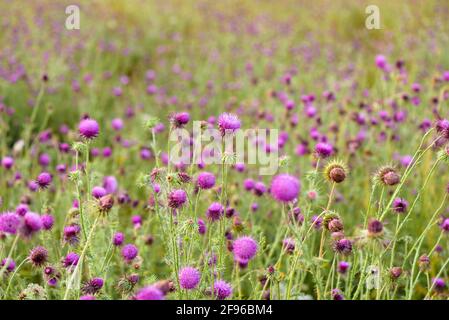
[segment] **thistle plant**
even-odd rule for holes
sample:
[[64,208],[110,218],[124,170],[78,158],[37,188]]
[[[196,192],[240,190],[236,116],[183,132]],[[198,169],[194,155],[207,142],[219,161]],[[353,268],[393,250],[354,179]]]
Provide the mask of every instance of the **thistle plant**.
[[[166,299],[315,300],[444,300],[448,299],[449,164],[449,67],[445,50],[448,46],[447,3],[435,0],[426,1],[426,10],[413,4],[379,0],[386,33],[361,32],[364,10],[357,2],[345,7],[338,1],[316,1],[300,12],[288,1],[249,1],[244,5],[231,0],[230,6],[198,3],[144,1],[137,7],[131,4],[83,3],[80,31],[66,30],[61,21],[61,9],[48,0],[22,7],[18,0],[1,4],[2,22],[0,69],[0,299],[162,300]],[[421,19],[406,20],[396,12],[401,9]],[[152,17],[150,28],[144,12],[168,12]],[[100,29],[99,20],[117,22]],[[323,16],[317,26],[312,17]],[[308,36],[299,43],[298,34]]]

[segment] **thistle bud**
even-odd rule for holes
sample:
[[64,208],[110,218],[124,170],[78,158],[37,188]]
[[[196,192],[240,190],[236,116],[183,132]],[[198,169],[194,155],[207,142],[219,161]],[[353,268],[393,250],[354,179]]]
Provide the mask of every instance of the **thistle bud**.
[[343,230],[343,225],[338,214],[334,212],[330,211],[329,211],[327,212],[326,212],[323,218],[323,222],[325,229],[326,229],[332,232],[337,232]]
[[346,166],[343,162],[336,160],[334,160],[327,164],[325,168],[324,173],[325,176],[330,182],[339,183],[343,182],[346,178],[348,170]]
[[190,176],[186,173],[184,172],[180,172],[176,175],[178,175],[178,178],[181,183],[188,183],[192,180]]
[[267,270],[270,275],[274,274],[275,271],[275,267],[271,265],[270,265]]
[[22,291],[19,295],[19,300],[46,300],[47,298],[47,294],[44,288],[37,284],[32,283],[27,286],[27,288]]
[[153,285],[156,287],[164,293],[164,295],[169,294],[167,293],[171,292],[175,291],[175,287],[173,281],[169,280],[162,280],[157,282]]
[[392,186],[397,185],[400,181],[400,175],[397,173],[395,168],[388,166],[386,166],[379,169],[375,176],[375,182],[388,186]]
[[340,254],[347,255],[351,253],[352,251],[352,242],[348,239],[344,238],[333,242],[333,248],[335,252]]
[[293,253],[295,249],[295,240],[292,238],[287,238],[283,240],[283,247],[287,254],[293,254]]
[[151,130],[152,129],[159,123],[159,119],[155,117],[149,116],[151,117],[147,117],[147,118],[144,122],[144,127]]
[[401,267],[394,267],[390,269],[390,277],[392,280],[396,280],[401,276],[403,271]]
[[102,213],[106,213],[110,211],[110,210],[113,206],[114,202],[113,196],[110,194],[104,196],[99,199],[99,206],[100,210]]
[[116,286],[118,291],[123,294],[128,294],[132,292],[139,279],[139,276],[135,274],[134,274],[120,278]]
[[242,231],[244,228],[243,222],[241,220],[239,216],[234,216],[233,219],[233,228],[237,231]]
[[383,182],[387,185],[392,186],[398,184],[400,180],[400,176],[395,172],[387,172],[383,177]]
[[340,240],[344,238],[344,233],[340,231],[339,232],[335,232],[331,233],[331,239],[334,241]]
[[420,266],[421,271],[425,271],[429,270],[430,264],[430,258],[426,255],[421,255],[418,261],[419,268]]
[[339,232],[343,230],[343,224],[340,219],[332,219],[328,224],[328,229],[329,231],[334,233],[335,232]]
[[371,220],[368,224],[368,235],[374,237],[380,236],[383,232],[383,225],[381,221],[375,220]]

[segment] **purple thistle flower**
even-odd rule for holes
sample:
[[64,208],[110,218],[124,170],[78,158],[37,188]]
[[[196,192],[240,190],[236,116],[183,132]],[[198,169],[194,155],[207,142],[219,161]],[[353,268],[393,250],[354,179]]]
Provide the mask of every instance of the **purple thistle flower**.
[[117,97],[118,97],[122,96],[123,92],[123,89],[119,86],[115,86],[117,87],[113,87],[112,92],[112,94]]
[[64,164],[58,164],[56,167],[56,171],[61,174],[65,173],[67,169],[66,165]]
[[126,244],[122,249],[121,253],[126,262],[131,262],[138,254],[138,250],[136,246],[132,244]]
[[443,138],[448,139],[449,139],[449,120],[445,119],[441,119],[437,121],[435,126],[437,133],[439,133]]
[[44,268],[44,272],[43,273],[48,285],[52,287],[56,286],[61,277],[61,273],[55,268],[51,266],[48,266]]
[[106,195],[107,194],[106,189],[100,186],[95,186],[92,190],[92,196],[97,199],[98,199]]
[[375,63],[378,68],[384,70],[387,68],[387,60],[385,56],[380,54],[375,57]]
[[21,204],[17,206],[15,211],[18,215],[23,217],[29,210],[29,208],[27,204]]
[[76,224],[72,224],[74,225],[65,226],[63,231],[64,241],[72,245],[74,245],[78,243],[79,241],[79,234],[81,230],[80,226]]
[[99,132],[99,126],[97,122],[97,121],[88,118],[83,120],[79,123],[79,132],[82,137],[89,140],[94,138],[98,136]]
[[233,133],[241,127],[241,123],[239,119],[236,115],[228,113],[224,113],[219,116],[218,121],[218,127],[223,137],[226,133]]
[[51,230],[54,224],[54,217],[50,214],[46,214],[42,216],[41,217],[42,225],[44,230]]
[[245,164],[243,163],[236,163],[234,167],[235,168],[237,172],[244,172],[245,170]]
[[185,267],[180,270],[179,275],[179,279],[181,288],[188,290],[195,289],[198,285],[200,281],[201,276],[200,272],[196,269],[192,267]]
[[142,224],[142,217],[139,215],[135,215],[131,217],[131,221],[135,228],[139,228]]
[[37,246],[39,247],[36,247],[30,251],[29,258],[33,265],[37,267],[39,267],[43,265],[47,262],[48,256],[48,250],[41,246]]
[[319,158],[327,158],[332,155],[333,151],[333,146],[327,143],[321,142],[316,145],[315,150],[316,153]]
[[255,202],[251,204],[251,209],[254,213],[255,212],[257,211],[259,207],[258,203]]
[[237,262],[247,262],[253,258],[256,254],[258,249],[258,245],[256,241],[252,238],[248,236],[244,236],[237,239],[233,242],[233,247],[232,252],[233,250],[234,257]]
[[211,189],[215,184],[215,177],[212,173],[208,172],[202,172],[198,175],[197,180],[197,184],[200,189]]
[[103,180],[103,188],[106,190],[107,194],[112,194],[116,192],[118,188],[118,183],[115,177],[113,176],[105,176]]
[[35,233],[42,229],[43,226],[41,218],[37,213],[31,212],[27,212],[24,217],[24,222],[21,230],[24,236],[30,236]]
[[392,206],[393,210],[397,213],[403,213],[407,211],[408,203],[405,199],[399,198],[395,198],[392,204]]
[[50,156],[48,154],[44,153],[40,155],[38,160],[39,164],[43,167],[47,167],[50,164],[51,160]]
[[294,252],[295,248],[295,240],[293,238],[289,237],[290,238],[285,238],[282,243],[284,248],[288,254],[292,254]]
[[341,261],[338,263],[337,270],[340,274],[347,274],[345,273],[349,270],[350,264],[348,262],[344,261]]
[[215,221],[220,220],[224,212],[223,206],[219,203],[218,202],[214,202],[209,206],[207,210],[206,215],[211,221]]
[[281,202],[289,202],[297,198],[300,191],[300,183],[298,179],[293,176],[286,174],[281,174],[274,177],[271,184],[270,190],[272,197]]
[[170,192],[168,196],[168,206],[175,209],[182,207],[187,200],[187,195],[185,191],[181,189],[177,189]]
[[341,239],[334,241],[333,246],[334,251],[341,254],[346,255],[350,254],[352,251],[352,244],[350,240],[345,238]]
[[403,167],[407,167],[411,165],[412,163],[413,157],[409,155],[405,155],[400,158],[400,162]]
[[46,172],[43,172],[39,174],[36,181],[40,188],[43,189],[47,188],[51,183],[52,181],[52,177],[50,173]]
[[67,256],[63,259],[62,263],[65,268],[68,268],[73,267],[77,265],[79,261],[79,255],[73,252],[71,252],[67,254]]
[[374,220],[369,221],[368,226],[368,234],[374,236],[376,236],[382,233],[383,229],[383,225],[381,221],[373,219]]
[[207,229],[205,222],[201,219],[198,219],[198,231],[200,235],[204,235],[206,233]]
[[175,114],[171,116],[170,120],[174,127],[177,128],[181,128],[186,125],[189,121],[190,120],[190,116],[189,113],[185,112],[178,112],[180,113],[175,113]]
[[6,156],[3,158],[1,163],[4,168],[8,170],[12,168],[14,164],[14,159],[12,157]]
[[28,185],[28,189],[32,192],[36,192],[39,188],[39,184],[36,181],[32,180],[33,181],[29,181],[27,187]]
[[151,150],[147,148],[143,147],[140,151],[140,155],[141,159],[146,160],[150,159],[152,156]]
[[100,291],[104,284],[104,280],[101,278],[94,278],[85,283],[81,289],[81,291],[85,294],[95,294],[99,291]]
[[444,279],[440,278],[434,278],[432,281],[432,286],[435,291],[439,293],[443,292],[446,286]]
[[118,131],[122,130],[123,128],[123,120],[119,118],[114,118],[111,122],[111,126],[113,130]]
[[245,179],[244,182],[244,186],[245,190],[250,191],[254,188],[255,184],[255,181],[252,179]]
[[148,286],[143,288],[138,291],[135,297],[136,300],[164,300],[164,295],[162,291],[155,286]]
[[215,297],[219,300],[223,300],[231,296],[232,294],[232,288],[230,284],[222,280],[216,280],[213,286],[213,292]]
[[418,83],[414,83],[411,85],[411,89],[415,92],[417,93],[421,91],[421,85]]
[[256,196],[261,196],[267,191],[266,187],[264,183],[259,181],[254,184],[253,191]]
[[9,212],[7,212],[0,215],[0,231],[7,233],[13,234],[17,234],[16,233],[20,225],[20,216],[15,213]]
[[79,300],[87,300],[85,301],[93,300],[91,301],[96,300],[96,297],[92,295],[83,295],[81,296],[80,296]]
[[445,232],[449,232],[449,218],[445,218],[447,219],[444,219],[442,223],[440,224],[440,228]]
[[340,291],[342,290],[337,289],[333,289],[331,292],[331,293],[333,300],[344,300],[344,297],[342,292]]
[[113,237],[113,245],[116,246],[121,246],[123,244],[124,240],[124,234],[120,232],[116,232]]
[[16,264],[14,260],[10,258],[5,258],[1,261],[0,265],[0,269],[4,267],[7,265],[5,270],[7,271],[5,272],[11,272],[15,270]]
[[293,207],[288,213],[289,218],[290,216],[291,221],[298,224],[298,225],[302,225],[302,224],[304,221],[304,216],[301,212],[301,209],[298,207]]
[[322,227],[323,219],[320,217],[315,215],[313,216],[312,216],[311,220],[313,225],[315,229],[320,229]]

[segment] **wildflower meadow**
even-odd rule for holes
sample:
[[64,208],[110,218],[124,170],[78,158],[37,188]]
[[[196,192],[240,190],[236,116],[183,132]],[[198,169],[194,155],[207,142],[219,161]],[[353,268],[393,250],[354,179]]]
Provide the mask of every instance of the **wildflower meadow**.
[[155,0],[51,1],[1,0],[0,14],[0,300],[448,300],[449,290],[449,2],[445,0],[388,1],[322,0],[222,0]]

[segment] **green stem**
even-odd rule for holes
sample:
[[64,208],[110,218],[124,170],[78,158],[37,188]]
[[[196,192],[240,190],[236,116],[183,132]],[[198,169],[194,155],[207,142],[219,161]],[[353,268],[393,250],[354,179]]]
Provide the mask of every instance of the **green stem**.
[[71,277],[69,277],[66,289],[63,300],[67,300],[69,293],[72,287],[72,284],[76,276],[86,254],[88,248],[92,239],[93,234],[96,227],[99,219],[99,217],[97,217],[94,222],[90,231],[83,249],[77,264],[73,272]]

